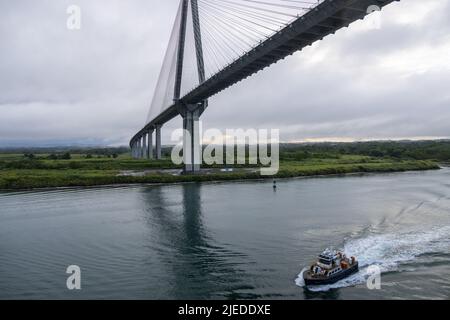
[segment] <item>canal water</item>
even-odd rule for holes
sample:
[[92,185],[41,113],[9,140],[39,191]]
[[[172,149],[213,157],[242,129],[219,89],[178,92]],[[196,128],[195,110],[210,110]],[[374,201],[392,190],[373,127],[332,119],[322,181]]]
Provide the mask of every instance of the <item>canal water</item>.
[[[450,299],[450,168],[437,171],[282,180],[275,191],[271,182],[216,183],[59,190],[28,192],[0,193],[0,299],[424,299]],[[359,273],[332,286],[305,288],[298,274],[322,251],[331,245],[359,258],[361,266]],[[74,264],[81,268],[81,290],[69,291],[66,286],[66,268]],[[370,266],[376,266],[381,272],[381,290],[369,290],[366,283]]]

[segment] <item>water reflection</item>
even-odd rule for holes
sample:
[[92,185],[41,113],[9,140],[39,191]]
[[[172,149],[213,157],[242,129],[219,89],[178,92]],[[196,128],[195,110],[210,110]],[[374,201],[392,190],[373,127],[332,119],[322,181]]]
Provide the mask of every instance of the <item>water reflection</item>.
[[152,238],[167,245],[157,247],[158,255],[167,270],[171,275],[172,294],[175,299],[243,298],[251,298],[238,291],[245,290],[252,291],[253,286],[244,285],[246,277],[245,273],[238,265],[247,259],[246,255],[235,251],[216,241],[212,232],[205,227],[201,196],[203,188],[208,187],[197,184],[185,184],[185,185],[166,187],[151,187],[143,189],[142,196],[145,203],[146,220],[151,233],[156,231]]
[[315,292],[311,291],[306,288],[303,289],[304,298],[308,300],[312,300],[317,299],[322,300],[320,299],[329,300],[337,300],[341,297],[339,289],[333,289],[328,291],[322,292]]

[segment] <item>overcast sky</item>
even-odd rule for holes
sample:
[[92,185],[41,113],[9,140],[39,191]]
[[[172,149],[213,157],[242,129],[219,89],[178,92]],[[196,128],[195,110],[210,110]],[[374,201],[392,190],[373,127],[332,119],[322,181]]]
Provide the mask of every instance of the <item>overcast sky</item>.
[[[360,21],[221,93],[210,100],[210,106],[202,118],[204,128],[280,128],[282,141],[304,141],[450,137],[450,0],[403,0],[390,5],[383,10],[380,29],[369,28],[368,21]],[[105,145],[127,144],[131,136],[144,125],[178,5],[178,0],[16,0],[0,1],[0,146],[84,144]],[[67,6],[78,4],[82,10],[82,29],[72,32],[66,28]],[[171,131],[182,125],[179,118],[166,125],[164,132],[164,142],[168,144]]]

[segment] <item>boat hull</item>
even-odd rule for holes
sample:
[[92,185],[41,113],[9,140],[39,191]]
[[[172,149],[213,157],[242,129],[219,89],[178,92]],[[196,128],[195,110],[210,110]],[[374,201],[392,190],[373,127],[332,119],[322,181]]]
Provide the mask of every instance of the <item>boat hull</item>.
[[358,272],[359,270],[359,265],[357,262],[356,264],[345,270],[337,274],[330,277],[323,277],[319,278],[317,277],[313,277],[309,271],[305,273],[304,278],[305,284],[306,286],[319,285],[328,285],[333,284],[354,274]]

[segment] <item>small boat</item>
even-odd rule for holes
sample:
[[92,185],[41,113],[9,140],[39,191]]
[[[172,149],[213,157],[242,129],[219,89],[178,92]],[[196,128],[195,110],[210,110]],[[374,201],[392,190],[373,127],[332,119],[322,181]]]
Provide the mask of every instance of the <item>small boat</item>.
[[303,275],[306,286],[315,285],[326,285],[333,284],[358,272],[359,270],[359,264],[355,257],[348,258],[343,252],[328,249],[319,255],[318,259],[315,263],[311,265],[310,269],[304,272]]

